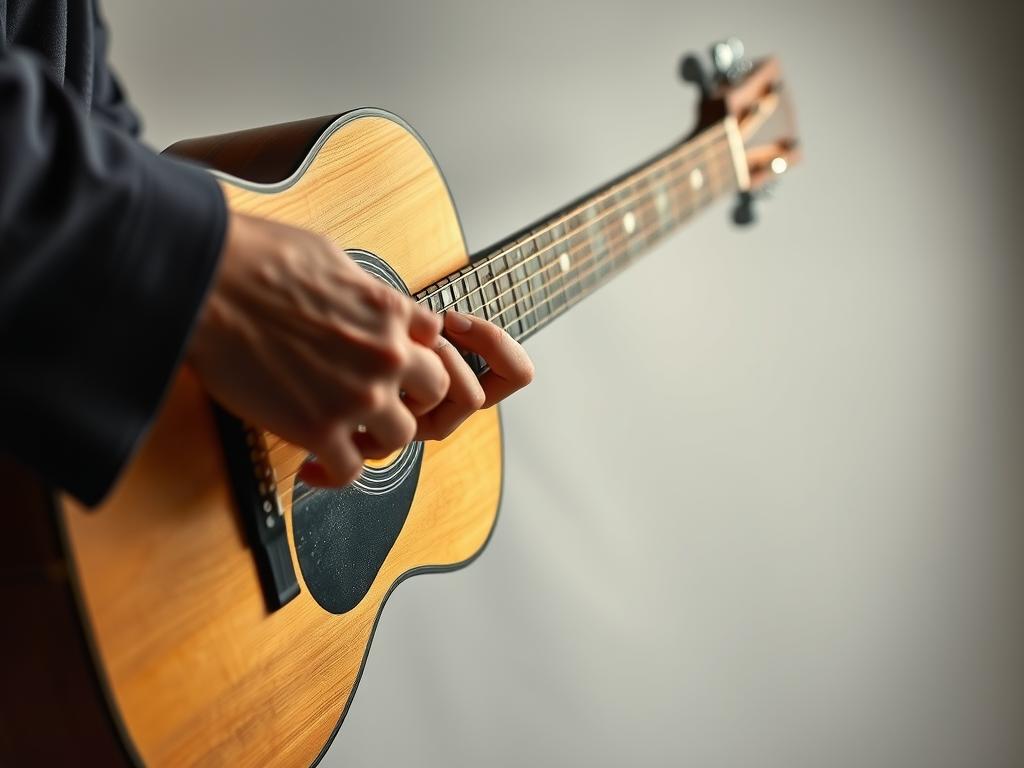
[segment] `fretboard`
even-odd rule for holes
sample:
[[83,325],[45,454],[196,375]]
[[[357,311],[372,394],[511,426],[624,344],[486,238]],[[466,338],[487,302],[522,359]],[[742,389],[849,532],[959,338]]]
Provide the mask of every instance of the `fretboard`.
[[[582,300],[718,197],[737,189],[738,181],[726,123],[719,123],[588,196],[484,252],[463,269],[422,290],[415,298],[439,313],[452,308],[497,323],[518,341],[525,339]],[[482,371],[482,361],[470,360]]]

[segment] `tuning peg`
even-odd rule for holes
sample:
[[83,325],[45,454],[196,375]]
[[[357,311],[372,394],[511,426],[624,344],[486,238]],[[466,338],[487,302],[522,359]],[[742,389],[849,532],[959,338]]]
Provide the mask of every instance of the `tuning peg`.
[[699,57],[693,54],[688,54],[682,60],[680,66],[680,75],[683,80],[698,86],[703,97],[708,97],[711,87],[711,79]]
[[739,193],[735,207],[732,210],[732,219],[734,223],[739,226],[747,226],[756,222],[756,215],[753,204],[754,202],[754,196],[748,191],[744,191]]
[[784,157],[780,155],[772,159],[768,166],[772,176],[766,180],[762,180],[759,187],[756,191],[743,191],[739,193],[736,204],[732,211],[732,219],[735,224],[745,226],[756,222],[757,217],[754,206],[755,200],[768,199],[773,197],[781,176],[788,170],[788,163]]
[[728,82],[735,82],[748,73],[752,68],[752,63],[744,58],[745,48],[741,40],[735,37],[731,37],[726,40],[713,45],[710,50],[711,58],[716,75],[720,80]]

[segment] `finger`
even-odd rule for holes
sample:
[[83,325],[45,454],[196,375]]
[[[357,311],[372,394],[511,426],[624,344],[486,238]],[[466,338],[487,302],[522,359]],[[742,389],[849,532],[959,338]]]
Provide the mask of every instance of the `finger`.
[[417,424],[415,418],[398,398],[396,391],[393,402],[380,411],[365,417],[363,424],[366,433],[357,434],[352,437],[364,458],[380,459],[409,444],[415,437]]
[[427,307],[413,302],[409,326],[409,337],[430,349],[435,345],[442,329],[442,318]]
[[[426,413],[443,401],[449,389],[450,377],[445,365],[436,352],[419,344],[412,344],[409,366],[401,381],[401,388],[405,392],[404,401],[407,408],[416,416]],[[440,337],[436,337],[435,346],[440,343]]]
[[478,378],[474,372],[462,357],[460,352],[447,340],[442,338],[436,348],[437,354],[443,363],[450,378],[450,384],[444,400],[435,408],[418,419],[417,439],[421,440],[430,439],[439,440],[448,436],[467,418],[480,408],[485,400],[485,394]]
[[329,440],[318,446],[314,458],[304,463],[297,474],[298,478],[308,485],[316,487],[342,487],[354,481],[362,471],[362,457],[348,433],[343,429],[338,429]]
[[449,310],[445,315],[445,330],[454,343],[461,349],[476,353],[486,361],[490,370],[479,379],[486,397],[483,407],[490,407],[531,382],[534,376],[534,367],[523,347],[498,326],[479,318]]

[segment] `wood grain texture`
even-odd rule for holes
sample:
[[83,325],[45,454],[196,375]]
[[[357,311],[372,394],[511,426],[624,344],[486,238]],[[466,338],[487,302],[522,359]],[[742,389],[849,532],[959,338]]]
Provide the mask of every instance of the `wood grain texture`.
[[113,767],[128,765],[129,757],[110,718],[83,631],[53,510],[53,497],[41,479],[13,460],[0,454],[0,480],[4,488],[7,513],[3,529],[10,543],[0,561],[0,600],[6,615],[0,638],[0,702],[5,706],[0,722],[0,766],[75,765],[87,754],[94,764]]
[[[304,591],[273,615],[266,612],[255,569],[233,507],[207,397],[187,368],[178,377],[150,435],[107,503],[88,513],[69,498],[63,500],[63,518],[90,626],[115,707],[141,760],[148,765],[309,765],[330,739],[358,677],[375,621],[388,592],[403,575],[422,567],[455,565],[473,557],[485,543],[495,520],[501,485],[500,425],[496,408],[477,413],[445,442],[427,444],[417,493],[404,527],[366,597],[351,612],[337,617],[323,611],[309,595],[292,548],[293,563]],[[284,221],[323,233],[339,245],[367,249],[392,264],[413,291],[465,264],[468,255],[445,184],[426,149],[403,126],[381,116],[366,116],[336,128],[298,182],[281,191],[244,189],[225,180],[224,190],[232,208]],[[289,477],[305,456],[301,450],[270,437],[271,458],[277,472],[288,528],[292,531]]]

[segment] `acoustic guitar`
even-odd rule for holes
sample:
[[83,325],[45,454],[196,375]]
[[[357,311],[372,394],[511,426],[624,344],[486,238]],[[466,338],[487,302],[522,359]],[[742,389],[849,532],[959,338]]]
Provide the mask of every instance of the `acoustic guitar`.
[[[412,444],[383,461],[368,463],[358,481],[343,489],[314,489],[295,479],[307,452],[216,407],[187,366],[177,374],[155,422],[108,498],[93,510],[46,486],[8,459],[0,464],[7,507],[0,587],[5,617],[1,638],[0,765],[303,766],[318,763],[349,710],[381,609],[397,583],[414,574],[450,570],[472,562],[492,535],[502,490],[501,427],[497,408],[478,412],[445,441]],[[703,92],[695,128],[686,138],[610,183],[470,258],[444,178],[422,139],[395,115],[371,109],[177,143],[167,151],[204,164],[218,177],[230,208],[314,230],[343,247],[364,269],[438,313],[453,307],[499,324],[520,341],[543,329],[717,199],[736,195],[735,221],[750,222],[754,196],[799,159],[790,104],[776,59],[747,61],[737,40],[713,46],[711,69],[694,56],[684,59],[682,74]]]

